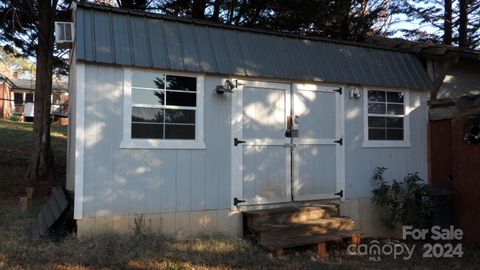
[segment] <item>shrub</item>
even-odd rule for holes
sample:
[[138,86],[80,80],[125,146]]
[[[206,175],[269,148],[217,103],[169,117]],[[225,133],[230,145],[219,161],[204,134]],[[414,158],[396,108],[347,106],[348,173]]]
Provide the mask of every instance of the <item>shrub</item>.
[[382,222],[389,228],[393,229],[397,224],[408,225],[418,228],[425,228],[430,208],[430,201],[426,196],[425,183],[423,179],[419,177],[418,172],[414,173],[410,173],[401,181],[392,180],[392,184],[385,180],[384,175],[386,168],[382,167],[377,167],[376,173],[373,177],[374,182],[379,186],[372,191],[373,195],[372,202],[377,205],[388,209],[388,213],[386,217],[382,218]]
[[10,120],[13,121],[17,122],[21,120],[21,115],[16,114],[12,114],[10,117]]

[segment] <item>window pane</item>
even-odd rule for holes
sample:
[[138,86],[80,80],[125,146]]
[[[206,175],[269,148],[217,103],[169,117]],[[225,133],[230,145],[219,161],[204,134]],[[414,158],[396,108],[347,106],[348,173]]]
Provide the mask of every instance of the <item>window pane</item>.
[[190,123],[195,124],[195,110],[186,110],[170,109],[166,109],[165,114],[165,122],[168,123]]
[[14,93],[14,104],[17,105],[22,105],[23,103],[23,93]]
[[384,128],[385,126],[385,117],[368,117],[368,127],[379,127]]
[[166,78],[167,78],[166,89],[175,90],[177,90],[196,91],[196,79],[195,77],[191,77],[177,76],[167,75]]
[[162,91],[148,90],[136,89],[132,89],[132,103],[141,104],[163,105],[164,105],[165,95],[166,94]]
[[387,140],[403,140],[403,129],[387,129],[386,132],[387,136]]
[[368,91],[368,100],[371,101],[384,102],[385,100],[385,92],[383,91]]
[[395,128],[403,128],[403,117],[387,117],[386,120],[386,127]]
[[132,110],[132,122],[156,122],[163,123],[164,113],[164,109],[158,108],[149,108],[133,107]]
[[167,91],[167,100],[166,98],[167,105],[187,106],[191,107],[195,107],[196,105],[196,95],[195,93],[175,92]]
[[385,129],[380,129],[370,128],[369,130],[368,139],[371,140],[385,140]]
[[387,92],[387,101],[390,102],[403,103],[404,101],[404,94],[401,92]]
[[195,139],[195,125],[180,125],[166,124],[165,127],[165,139]]
[[386,105],[383,103],[370,103],[369,101],[368,106],[368,113],[377,114],[385,114],[386,110]]
[[34,102],[33,99],[33,94],[29,93],[27,93],[26,96],[26,102]]
[[165,75],[160,73],[146,72],[132,72],[132,87],[156,88],[161,89],[165,89]]
[[163,124],[154,124],[136,123],[132,123],[132,127],[131,134],[132,138],[155,139],[162,139],[163,137]]
[[387,114],[399,115],[403,115],[404,113],[404,105],[400,104],[388,104],[387,107]]

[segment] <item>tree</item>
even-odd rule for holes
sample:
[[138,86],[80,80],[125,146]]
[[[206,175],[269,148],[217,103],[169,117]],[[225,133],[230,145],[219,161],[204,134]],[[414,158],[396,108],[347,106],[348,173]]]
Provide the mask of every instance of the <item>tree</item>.
[[18,73],[19,77],[26,77],[31,78],[35,73],[35,64],[27,58],[21,56],[17,50],[10,51],[2,46],[0,46],[0,73],[9,77],[12,77],[14,72]]
[[476,49],[480,49],[480,0],[407,0],[401,6],[401,12],[407,17],[410,22],[416,22],[421,26],[414,29],[402,29],[404,37],[420,41],[457,45],[465,48]]
[[443,43],[447,45],[451,45],[452,43],[452,34],[453,29],[452,22],[452,0],[444,0],[444,28]]
[[54,67],[66,67],[59,55],[54,56],[54,20],[66,20],[68,17],[69,1],[64,1],[59,5],[58,0],[46,1],[42,0],[34,1],[11,0],[0,3],[0,21],[2,24],[2,30],[0,36],[7,44],[5,47],[9,50],[18,49],[20,53],[26,56],[35,57],[36,63],[35,105],[32,141],[32,152],[27,171],[25,176],[26,180],[46,181],[52,179],[54,175],[54,158],[50,142],[50,98],[52,91],[52,75]]
[[388,26],[390,17],[396,11],[395,4],[400,0],[338,0],[334,1],[324,0],[301,1],[297,0],[253,0],[249,1],[235,0],[166,0],[157,2],[152,5],[161,13],[169,15],[213,20],[225,24],[268,29],[279,31],[347,40],[362,40],[367,36],[388,34]]

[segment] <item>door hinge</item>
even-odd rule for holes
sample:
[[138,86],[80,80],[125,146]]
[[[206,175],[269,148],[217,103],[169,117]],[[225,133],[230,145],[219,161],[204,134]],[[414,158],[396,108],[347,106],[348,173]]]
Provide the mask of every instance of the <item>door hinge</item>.
[[332,91],[337,92],[338,92],[341,96],[343,92],[341,87]]
[[238,206],[239,203],[247,202],[245,200],[241,200],[236,197],[234,199],[234,206]]
[[336,143],[340,145],[343,145],[343,138],[341,138],[339,139],[334,141],[334,143]]
[[341,190],[338,192],[333,194],[336,196],[340,196],[340,198],[343,198],[343,190]]
[[234,138],[234,146],[238,146],[238,144],[246,143],[246,141],[240,140],[238,138]]

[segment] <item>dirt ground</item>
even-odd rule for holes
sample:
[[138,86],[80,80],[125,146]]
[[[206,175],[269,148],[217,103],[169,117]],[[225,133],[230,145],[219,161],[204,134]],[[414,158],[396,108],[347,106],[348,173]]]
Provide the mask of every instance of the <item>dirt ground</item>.
[[[395,258],[391,255],[387,256],[351,255],[347,253],[346,244],[330,242],[327,246],[329,252],[327,256],[317,256],[314,247],[306,247],[286,250],[281,256],[274,256],[248,240],[215,235],[202,235],[197,237],[177,238],[149,233],[148,227],[138,228],[131,228],[132,233],[128,235],[106,234],[92,238],[76,239],[75,234],[67,235],[61,242],[54,242],[48,235],[35,242],[30,242],[26,234],[29,224],[45,201],[51,186],[61,184],[65,176],[66,148],[66,128],[57,126],[52,127],[52,143],[56,158],[57,178],[48,183],[25,183],[23,179],[28,160],[31,135],[31,124],[18,123],[0,120],[0,269],[436,269],[480,269],[480,248],[464,244],[462,248],[463,254],[461,258],[423,258],[423,242],[403,242],[387,239],[362,239],[362,243],[371,243],[375,240],[382,245],[404,244],[417,247],[411,258],[405,261],[402,257]],[[24,188],[28,185],[35,187],[34,198],[25,212],[18,209],[18,197],[24,194]]]

